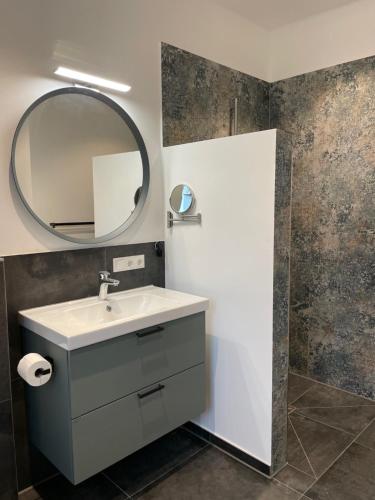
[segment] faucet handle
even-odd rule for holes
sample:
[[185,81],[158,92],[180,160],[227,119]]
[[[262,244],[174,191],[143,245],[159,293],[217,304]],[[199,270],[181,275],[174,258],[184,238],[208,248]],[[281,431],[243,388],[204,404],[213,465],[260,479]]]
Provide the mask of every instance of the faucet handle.
[[99,279],[101,280],[109,278],[110,274],[110,272],[108,271],[99,271]]

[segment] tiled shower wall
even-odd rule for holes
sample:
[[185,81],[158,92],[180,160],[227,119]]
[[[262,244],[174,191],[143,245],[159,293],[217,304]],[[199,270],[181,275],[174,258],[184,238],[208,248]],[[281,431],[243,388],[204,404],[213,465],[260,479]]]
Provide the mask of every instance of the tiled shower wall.
[[290,346],[290,366],[295,372],[370,398],[375,398],[375,262],[374,258],[375,228],[375,56],[277,82],[271,85],[271,126],[288,131],[292,137],[294,154],[292,212]]
[[374,303],[375,281],[374,251],[375,205],[375,57],[355,61],[270,84],[170,46],[162,44],[163,119],[164,146],[225,136],[229,134],[231,119],[230,109],[234,96],[239,99],[239,133],[275,128],[290,132],[294,154],[293,171],[291,265],[290,272],[290,366],[293,371],[370,398],[375,399],[375,308]]
[[266,82],[166,44],[162,44],[162,89],[163,111],[163,146],[169,146],[209,139],[230,136],[232,124],[234,97],[238,97],[238,133],[254,132],[269,129],[269,84]]

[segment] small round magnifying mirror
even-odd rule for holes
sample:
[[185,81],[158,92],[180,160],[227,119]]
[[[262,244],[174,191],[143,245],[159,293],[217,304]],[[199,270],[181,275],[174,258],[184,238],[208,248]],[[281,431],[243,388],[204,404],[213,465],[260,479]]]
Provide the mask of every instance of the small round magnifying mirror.
[[194,195],[191,189],[188,185],[184,184],[179,185],[175,186],[171,194],[170,199],[170,205],[173,211],[179,214],[183,214],[187,212],[192,206],[194,201]]

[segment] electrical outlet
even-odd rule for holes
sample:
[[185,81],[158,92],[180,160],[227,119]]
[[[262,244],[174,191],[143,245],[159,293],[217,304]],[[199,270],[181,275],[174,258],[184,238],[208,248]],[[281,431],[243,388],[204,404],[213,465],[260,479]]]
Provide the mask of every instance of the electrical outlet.
[[145,266],[145,260],[144,255],[137,255],[135,256],[121,257],[113,259],[113,272],[120,272],[144,268]]

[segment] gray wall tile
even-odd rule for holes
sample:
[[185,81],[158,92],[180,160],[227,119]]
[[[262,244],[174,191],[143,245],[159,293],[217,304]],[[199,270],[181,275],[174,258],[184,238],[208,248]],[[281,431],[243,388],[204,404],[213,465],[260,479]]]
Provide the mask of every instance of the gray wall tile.
[[15,462],[12,431],[11,412],[11,405],[10,400],[0,403],[0,498],[6,500],[15,500],[17,496],[15,470]]
[[9,364],[9,355],[7,318],[6,303],[5,278],[4,263],[0,258],[0,402],[10,398],[10,387]]
[[272,412],[272,463],[271,472],[274,473],[284,466],[287,460],[287,399],[289,356],[289,267],[291,224],[291,186],[292,164],[292,143],[288,134],[279,130],[277,132],[276,153],[275,196],[274,261],[273,296],[273,383]]
[[238,133],[252,132],[269,128],[269,83],[195,55],[167,44],[162,44],[162,81],[163,125],[163,145],[167,146],[221,137],[230,136],[231,109],[234,97],[238,97]]
[[293,370],[321,381],[375,399],[375,372],[373,368],[375,353],[374,303],[375,275],[373,253],[374,249],[375,193],[375,56],[277,82],[271,86],[271,126],[291,132],[294,158],[293,175],[291,273],[290,363]]

